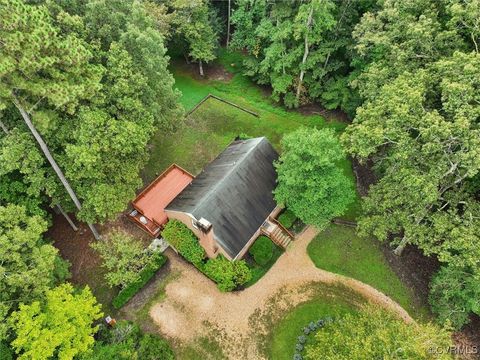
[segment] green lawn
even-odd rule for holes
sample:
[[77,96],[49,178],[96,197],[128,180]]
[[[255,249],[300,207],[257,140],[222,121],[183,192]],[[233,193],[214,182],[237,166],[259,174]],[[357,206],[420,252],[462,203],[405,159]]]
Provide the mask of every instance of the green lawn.
[[302,329],[311,322],[328,316],[335,317],[348,312],[354,312],[358,311],[358,305],[364,301],[359,295],[340,285],[329,285],[324,284],[317,285],[316,294],[313,299],[299,305],[291,310],[279,321],[272,326],[272,331],[267,342],[266,354],[269,359],[282,360],[291,360],[295,352],[295,345],[297,342],[297,337],[303,334]]
[[428,317],[428,310],[415,302],[412,290],[406,287],[389,266],[377,242],[369,239],[362,239],[357,236],[353,228],[331,224],[327,229],[318,235],[308,246],[308,254],[317,267],[329,271],[354,278],[368,284],[381,291],[396,301],[410,313],[413,317],[420,318]]
[[[182,93],[181,102],[187,111],[192,108],[201,100],[210,93],[249,109],[259,114],[259,118],[212,98],[208,100],[187,118],[184,123],[179,124],[178,129],[175,133],[157,132],[150,145],[151,150],[150,158],[143,172],[144,181],[148,182],[152,180],[172,163],[176,163],[194,174],[199,173],[204,166],[213,159],[239,134],[246,134],[250,136],[266,136],[276,149],[280,151],[280,141],[284,134],[291,132],[302,126],[322,128],[329,127],[340,133],[346,127],[346,123],[325,120],[322,116],[316,115],[307,116],[295,111],[289,111],[272,101],[265,91],[241,74],[241,55],[221,51],[218,62],[224,65],[227,70],[233,73],[233,77],[228,81],[216,81],[200,80],[192,77],[191,69],[181,60],[172,60],[171,70],[175,78],[176,86]],[[359,198],[346,213],[346,218],[354,219],[359,210]],[[348,176],[355,179],[350,161],[346,160],[339,164]]]

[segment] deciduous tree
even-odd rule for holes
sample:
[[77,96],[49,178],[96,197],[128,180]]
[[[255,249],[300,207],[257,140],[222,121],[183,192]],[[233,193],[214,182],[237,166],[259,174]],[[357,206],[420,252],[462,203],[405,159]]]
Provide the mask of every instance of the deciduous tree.
[[278,185],[274,192],[276,201],[280,204],[287,207],[304,222],[321,227],[325,226],[333,217],[342,215],[349,204],[353,201],[355,194],[352,181],[345,175],[338,163],[345,160],[345,155],[337,137],[333,130],[325,129],[320,130],[303,128],[284,136],[282,140],[282,154],[276,166],[278,174]]
[[478,274],[474,274],[466,267],[448,265],[441,268],[439,272],[433,277],[430,287],[430,292],[429,301],[432,307],[432,311],[437,315],[440,323],[450,322],[457,330],[470,321],[470,315],[475,314],[480,315],[480,279]]
[[102,265],[107,271],[105,278],[110,286],[125,286],[139,279],[139,271],[149,263],[149,257],[140,241],[134,238],[120,229],[115,229],[110,232],[103,241],[90,244],[100,255],[102,259]]
[[95,298],[88,287],[82,290],[75,291],[71,284],[66,283],[48,291],[46,295],[46,300],[43,305],[39,300],[28,305],[22,304],[17,312],[13,313],[9,321],[17,337],[13,340],[12,345],[21,360],[25,359],[41,360],[51,358],[55,356],[59,359],[72,359],[76,356],[90,351],[94,343],[93,336],[98,328],[92,323],[101,318],[102,314]]
[[431,324],[408,324],[394,315],[385,310],[372,307],[368,307],[356,314],[347,313],[328,323],[315,334],[312,343],[306,345],[305,353],[308,360],[321,359],[329,360],[350,359],[432,359],[453,359],[448,350],[451,344],[451,336],[448,331]]
[[21,301],[26,303],[42,298],[49,289],[65,279],[66,263],[59,258],[57,249],[43,240],[42,235],[47,229],[47,222],[39,216],[29,216],[23,206],[9,205],[5,207],[0,206],[0,317],[0,340],[6,336],[8,329],[6,318],[11,311],[16,309]]
[[199,74],[204,77],[203,63],[208,63],[216,58],[215,50],[218,45],[218,34],[212,22],[214,15],[208,5],[208,2],[204,0],[174,0],[171,5],[174,12],[174,22],[176,27],[176,31],[183,37],[187,44],[188,48],[188,56],[199,64]]

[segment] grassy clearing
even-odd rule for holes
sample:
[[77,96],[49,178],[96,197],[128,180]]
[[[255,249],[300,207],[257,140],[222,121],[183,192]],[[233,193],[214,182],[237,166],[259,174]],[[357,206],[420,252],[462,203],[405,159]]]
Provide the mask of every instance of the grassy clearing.
[[299,305],[292,309],[277,321],[272,324],[272,330],[267,341],[267,345],[266,354],[269,359],[282,360],[291,360],[295,352],[294,348],[297,341],[297,337],[302,335],[302,329],[311,322],[328,316],[335,317],[348,312],[354,312],[358,311],[359,306],[364,303],[364,299],[350,289],[338,284],[328,285],[323,284],[319,285],[312,285],[315,289],[315,296],[310,300]]
[[177,359],[186,360],[196,360],[200,359],[207,360],[222,360],[227,359],[226,350],[221,344],[226,341],[231,342],[225,338],[225,335],[220,330],[215,328],[208,323],[203,323],[207,326],[207,330],[203,334],[187,344],[176,344],[175,350]]
[[[209,99],[180,125],[175,133],[158,132],[151,141],[151,156],[144,170],[143,176],[146,182],[150,181],[174,162],[196,175],[206,164],[212,160],[239,134],[246,134],[250,136],[266,136],[276,149],[280,151],[280,141],[284,134],[291,132],[303,126],[321,128],[330,127],[340,134],[347,125],[341,122],[327,121],[320,115],[304,115],[295,111],[289,111],[272,101],[267,92],[241,74],[242,55],[221,50],[218,62],[234,75],[229,81],[207,80],[193,78],[191,70],[182,60],[172,60],[171,70],[175,78],[176,86],[182,93],[180,101],[187,110],[192,108],[209,93],[216,95],[258,113],[259,118],[214,99]],[[359,197],[346,213],[346,218],[353,219],[359,211]],[[350,161],[346,160],[339,164],[350,178],[355,179]]]
[[317,236],[308,246],[308,254],[317,267],[329,271],[354,278],[368,284],[381,291],[396,301],[403,307],[413,316],[417,318],[425,318],[429,311],[423,307],[416,304],[413,292],[405,286],[389,266],[384,257],[378,243],[373,240],[367,239],[362,239],[357,236],[353,228],[335,225],[332,225]]
[[196,360],[200,359],[209,360],[222,360],[227,358],[224,353],[219,343],[212,337],[208,337],[200,337],[190,344],[179,349],[176,354],[178,359],[185,360]]

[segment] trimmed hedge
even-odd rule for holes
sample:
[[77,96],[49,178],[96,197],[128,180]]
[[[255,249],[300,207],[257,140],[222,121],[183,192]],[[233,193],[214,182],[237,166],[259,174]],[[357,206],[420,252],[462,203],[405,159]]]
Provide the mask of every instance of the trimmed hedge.
[[138,291],[142,289],[161,267],[166,263],[167,259],[166,257],[160,254],[154,254],[151,262],[140,272],[140,276],[139,280],[132,283],[128,285],[119,292],[117,296],[113,299],[112,304],[116,309],[120,308],[128,302]]
[[212,280],[217,283],[219,290],[224,292],[233,290],[237,287],[246,283],[250,280],[252,276],[250,268],[246,264],[244,260],[236,261],[230,261],[221,255],[214,259],[209,259],[205,261],[205,252],[194,233],[184,224],[177,220],[170,220],[167,224],[162,232],[162,237],[180,253],[184,258],[195,266],[203,273]]
[[194,264],[197,268],[201,268],[205,257],[205,253],[194,233],[184,224],[177,220],[170,220],[166,225],[162,233],[162,237],[182,255],[185,259]]
[[252,256],[257,264],[261,265],[265,265],[271,259],[273,255],[274,245],[268,237],[264,236],[260,236],[254,243],[250,248],[249,252]]
[[290,229],[298,218],[297,217],[293,212],[287,209],[283,212],[283,213],[279,215],[278,220],[285,228]]

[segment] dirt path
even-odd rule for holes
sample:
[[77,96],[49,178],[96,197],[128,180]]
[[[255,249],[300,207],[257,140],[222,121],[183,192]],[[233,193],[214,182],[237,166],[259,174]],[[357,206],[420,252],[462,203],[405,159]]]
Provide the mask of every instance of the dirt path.
[[339,282],[353,289],[369,300],[395,312],[406,321],[413,321],[407,312],[399,305],[387,296],[370,286],[356,280],[335,274],[316,268],[306,252],[307,245],[319,232],[315,229],[309,226],[293,243],[293,245],[277,261],[265,276],[252,286],[240,292],[224,293],[219,292],[214,283],[168,249],[172,269],[181,272],[180,277],[166,286],[166,296],[163,301],[154,305],[150,310],[150,315],[157,325],[163,335],[186,344],[198,337],[203,336],[212,328],[219,330],[222,334],[221,341],[225,347],[232,343],[239,344],[243,342],[241,354],[230,351],[226,352],[235,359],[243,358],[256,359],[261,358],[252,341],[248,341],[252,330],[250,320],[277,294],[282,293],[277,305],[290,308],[309,299],[309,295],[304,285],[314,282],[328,283]]

